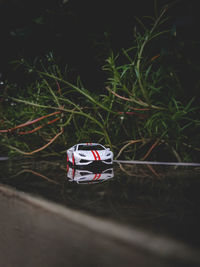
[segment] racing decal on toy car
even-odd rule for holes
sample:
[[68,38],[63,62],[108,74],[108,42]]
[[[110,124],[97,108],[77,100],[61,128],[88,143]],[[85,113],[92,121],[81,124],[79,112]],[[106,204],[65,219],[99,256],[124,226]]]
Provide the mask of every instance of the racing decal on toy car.
[[94,152],[95,151],[91,151],[93,155],[95,160],[97,160],[97,158]]
[[98,160],[101,160],[100,156],[97,150],[95,150],[96,154],[97,154]]
[[95,174],[94,178],[91,180],[97,180],[101,177],[101,173],[97,174]]
[[[93,155],[95,160],[97,160],[98,157],[98,160],[101,160],[100,156],[98,152],[98,151],[95,150],[94,152],[93,150],[91,151]],[[96,154],[95,155],[95,153],[96,153]]]

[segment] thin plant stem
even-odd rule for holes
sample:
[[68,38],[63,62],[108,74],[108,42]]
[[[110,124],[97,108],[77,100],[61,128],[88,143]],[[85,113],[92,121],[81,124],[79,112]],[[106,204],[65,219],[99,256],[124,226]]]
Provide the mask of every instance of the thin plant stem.
[[29,121],[25,123],[19,125],[15,127],[9,129],[1,130],[0,131],[2,133],[10,132],[20,128],[24,128],[23,127],[31,125],[37,122],[46,118],[54,115],[62,113],[60,112],[62,111],[58,111],[54,112],[50,114],[45,115],[39,118],[35,119],[31,121]]
[[40,107],[45,109],[49,109],[58,110],[64,112],[72,113],[75,114],[89,118],[90,120],[94,122],[101,128],[110,147],[112,148],[112,144],[108,134],[103,124],[102,124],[92,116],[87,113],[85,113],[82,111],[78,111],[71,109],[71,110],[61,107],[58,108],[56,107],[41,105],[33,102],[25,101],[27,100],[18,99],[11,97],[10,97],[12,100],[17,102],[27,104],[33,106]]
[[155,147],[159,144],[160,140],[161,139],[157,139],[156,141],[150,148],[142,159],[143,160],[145,160],[150,154]]
[[76,86],[65,80],[48,73],[38,71],[38,73],[43,74],[45,76],[47,76],[51,78],[59,80],[61,82],[62,82],[72,88],[78,92],[82,95],[83,95],[89,100],[96,105],[107,111],[112,113],[115,114],[115,112],[114,112],[108,108],[97,101],[83,89],[81,89]]
[[129,146],[136,143],[144,141],[142,140],[144,139],[139,139],[137,140],[132,140],[130,141],[125,145],[121,148],[119,152],[115,158],[116,159],[118,159],[122,152]]
[[8,145],[8,147],[20,153],[20,154],[27,155],[32,155],[38,152],[43,150],[53,143],[63,132],[63,129],[62,131],[55,135],[48,143],[41,147],[31,152],[25,152],[15,147]]
[[41,125],[36,128],[35,128],[32,130],[24,132],[18,132],[19,135],[24,135],[28,134],[33,133],[43,128],[44,126],[49,125],[61,119],[60,118],[60,117],[56,118],[55,119],[48,122],[46,123],[48,124],[45,124]]

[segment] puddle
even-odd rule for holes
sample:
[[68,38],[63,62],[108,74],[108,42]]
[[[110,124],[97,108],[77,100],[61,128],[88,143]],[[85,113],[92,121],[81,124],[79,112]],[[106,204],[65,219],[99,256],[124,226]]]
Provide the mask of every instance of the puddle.
[[42,197],[69,207],[74,209],[81,210],[90,214],[120,222],[130,225],[134,225],[146,230],[184,241],[195,246],[200,247],[200,198],[199,194],[200,188],[200,169],[193,167],[155,166],[145,165],[115,164],[111,167],[107,166],[104,168],[73,168],[65,163],[64,159],[38,160],[24,159],[11,161],[5,160],[0,162],[0,183],[11,186],[21,191],[27,192],[33,195]]

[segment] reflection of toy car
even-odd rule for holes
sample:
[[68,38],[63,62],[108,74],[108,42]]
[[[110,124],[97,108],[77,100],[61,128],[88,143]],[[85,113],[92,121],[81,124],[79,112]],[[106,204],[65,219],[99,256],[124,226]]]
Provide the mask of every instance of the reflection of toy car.
[[78,183],[79,184],[88,184],[99,183],[109,179],[113,177],[114,175],[113,168],[110,168],[100,172],[97,170],[99,172],[94,172],[89,170],[83,169],[78,169],[69,167],[67,172],[67,176],[69,179],[69,181],[74,181]]
[[110,151],[110,148],[106,148],[102,145],[97,143],[83,143],[75,145],[67,150],[67,161],[71,162],[74,165],[88,165],[94,162],[101,162],[107,164],[112,164],[113,162],[113,153],[114,152]]

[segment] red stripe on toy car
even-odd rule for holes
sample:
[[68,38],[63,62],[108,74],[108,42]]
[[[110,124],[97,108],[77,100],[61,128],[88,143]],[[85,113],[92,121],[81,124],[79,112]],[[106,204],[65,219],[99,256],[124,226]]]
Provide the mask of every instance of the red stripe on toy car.
[[69,170],[69,165],[67,164],[66,168],[67,170],[67,174]]
[[95,151],[96,153],[99,161],[100,160],[101,160],[100,156],[97,150]]
[[75,169],[73,168],[72,172],[72,176],[74,180],[75,174]]
[[97,181],[101,176],[101,172],[96,179]]
[[101,173],[99,174],[95,174],[94,178],[91,180],[97,180],[101,177]]
[[93,150],[91,150],[91,151],[93,155],[95,160],[97,160],[97,158]]
[[97,174],[95,174],[94,178],[91,180],[95,180],[97,176]]

